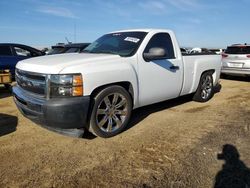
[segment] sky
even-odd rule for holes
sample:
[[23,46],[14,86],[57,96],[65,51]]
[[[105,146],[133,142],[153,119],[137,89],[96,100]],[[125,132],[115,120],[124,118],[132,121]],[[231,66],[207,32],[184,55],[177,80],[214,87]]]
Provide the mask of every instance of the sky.
[[250,0],[183,0],[82,0],[0,0],[0,42],[14,42],[39,47],[45,47],[53,45],[59,42],[67,42],[65,38],[72,42],[91,42],[108,32],[125,29],[148,28],[170,29],[175,32],[180,45],[183,47],[193,47],[224,48],[229,45],[235,43],[250,43]]

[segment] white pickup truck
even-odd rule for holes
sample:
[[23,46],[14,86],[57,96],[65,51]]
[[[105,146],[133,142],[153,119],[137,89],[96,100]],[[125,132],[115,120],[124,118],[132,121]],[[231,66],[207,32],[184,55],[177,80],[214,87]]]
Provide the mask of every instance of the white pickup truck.
[[118,134],[125,128],[129,121],[133,109],[166,100],[193,93],[193,100],[201,102],[207,102],[213,95],[214,91],[214,87],[218,82],[220,74],[221,64],[221,59],[219,55],[192,55],[182,56],[178,43],[174,34],[171,30],[145,29],[138,30],[128,30],[112,32],[104,35],[91,44],[80,53],[55,55],[33,58],[19,62],[16,67],[16,77],[17,85],[13,87],[13,94],[16,105],[23,114],[34,121],[51,129],[66,131],[87,129],[94,134],[101,137],[110,137]]

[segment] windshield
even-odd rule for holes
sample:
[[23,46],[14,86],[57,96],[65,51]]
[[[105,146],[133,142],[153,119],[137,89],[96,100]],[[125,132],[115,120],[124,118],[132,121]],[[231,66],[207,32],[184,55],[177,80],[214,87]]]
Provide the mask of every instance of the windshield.
[[115,33],[107,34],[98,39],[87,47],[81,52],[94,53],[103,53],[114,54],[122,56],[131,56],[135,54],[140,45],[147,33],[145,32],[122,32],[120,33]]

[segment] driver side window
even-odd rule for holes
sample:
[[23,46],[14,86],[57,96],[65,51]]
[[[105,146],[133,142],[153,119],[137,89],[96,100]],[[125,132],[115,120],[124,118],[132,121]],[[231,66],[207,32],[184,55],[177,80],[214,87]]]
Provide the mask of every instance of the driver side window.
[[30,57],[31,57],[31,52],[25,49],[18,47],[15,46],[14,49],[17,55],[17,56]]
[[151,38],[144,51],[144,53],[148,53],[149,51],[149,49],[157,47],[160,48],[158,47],[165,49],[166,53],[166,59],[175,59],[174,51],[172,41],[170,35],[167,33],[157,33]]

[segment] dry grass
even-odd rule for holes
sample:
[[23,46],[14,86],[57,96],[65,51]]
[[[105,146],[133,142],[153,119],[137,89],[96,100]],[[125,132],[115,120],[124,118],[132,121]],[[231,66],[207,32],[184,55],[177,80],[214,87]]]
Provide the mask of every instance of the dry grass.
[[[192,102],[189,97],[186,97],[149,106],[134,111],[132,120],[128,129],[118,136],[108,139],[88,137],[81,139],[67,137],[50,132],[36,125],[25,118],[17,111],[10,96],[5,92],[0,95],[0,127],[6,124],[6,118],[10,120],[9,126],[17,124],[17,129],[4,134],[0,137],[0,187],[213,187],[217,173],[222,169],[223,161],[217,159],[217,154],[221,153],[223,145],[232,143],[238,150],[242,160],[246,166],[250,166],[250,134],[249,130],[250,122],[250,83],[246,80],[222,80],[222,91],[216,94],[212,100],[204,104]],[[0,87],[0,92],[4,91]]]

